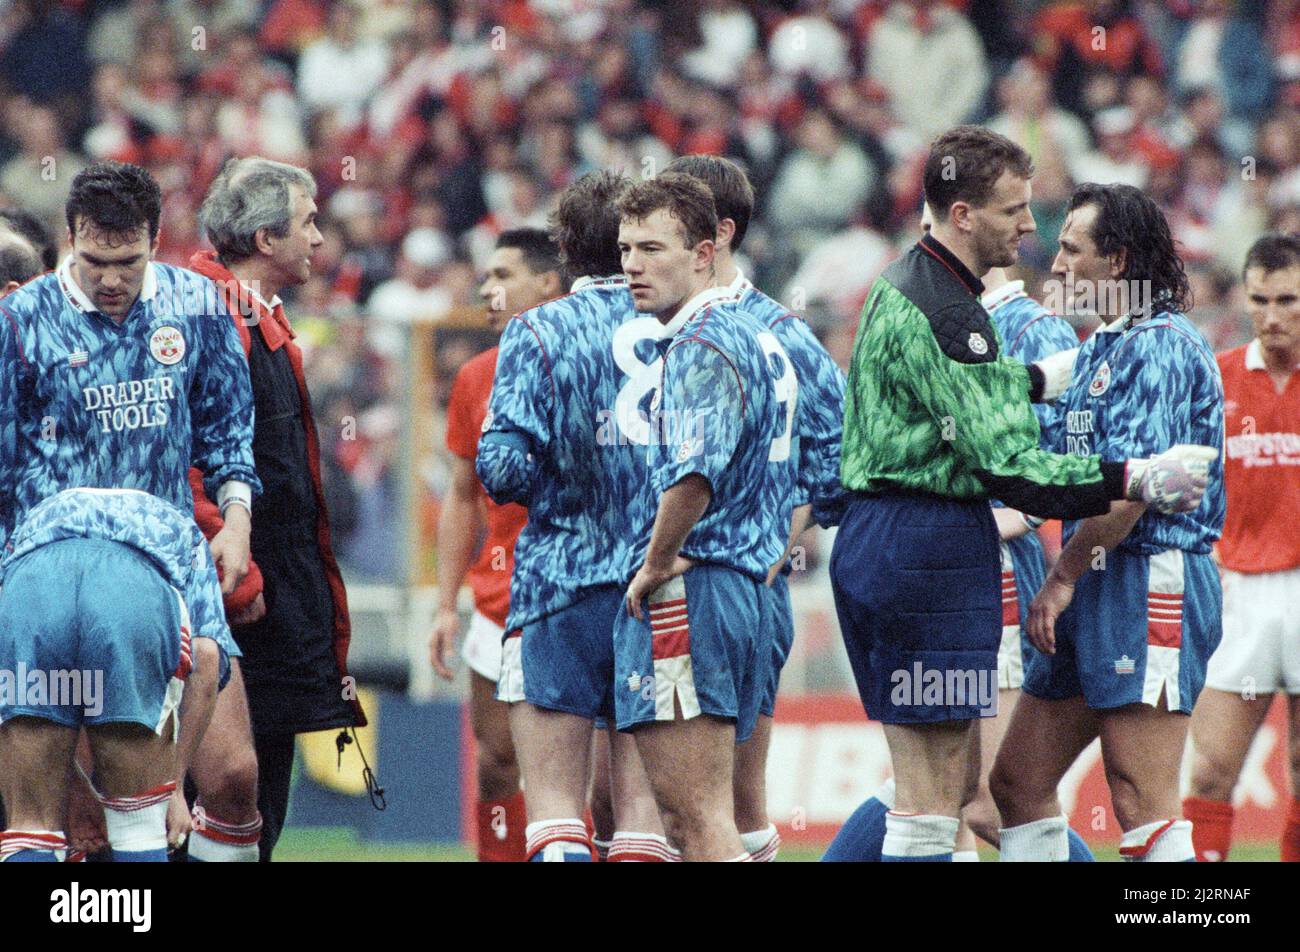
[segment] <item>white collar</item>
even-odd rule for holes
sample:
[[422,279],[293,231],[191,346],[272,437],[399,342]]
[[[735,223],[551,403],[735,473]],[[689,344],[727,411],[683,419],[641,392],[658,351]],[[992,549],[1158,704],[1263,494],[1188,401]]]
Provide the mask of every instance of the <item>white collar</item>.
[[[1253,338],[1247,346],[1245,353],[1245,366],[1248,371],[1267,371],[1268,369],[1263,356],[1262,347],[1258,338]],[[1297,363],[1297,368],[1300,369],[1300,363]]]
[[242,280],[239,283],[241,287],[247,291],[255,301],[259,305],[268,312],[272,312],[276,307],[282,305],[282,300],[278,294],[274,296],[269,302],[265,300],[255,288]]
[[735,276],[728,286],[729,290],[738,296],[753,286],[744,273],[737,267]]
[[606,277],[581,276],[574,281],[569,289],[571,293],[590,287],[627,287],[627,278],[622,275],[611,275]]
[[707,307],[722,300],[735,301],[739,297],[730,285],[709,287],[698,293],[683,304],[671,320],[663,324],[661,339],[671,338],[694,316]]
[[[95,312],[99,310],[76,282],[72,273],[73,255],[69,254],[60,264],[56,271],[58,282],[65,296],[73,306],[83,313]],[[151,260],[147,265],[138,300],[149,301],[155,296],[157,289],[157,280],[154,271],[154,264]]]
[[1014,280],[982,295],[981,303],[985,310],[990,312],[1005,303],[1016,298],[1025,296],[1023,280]]

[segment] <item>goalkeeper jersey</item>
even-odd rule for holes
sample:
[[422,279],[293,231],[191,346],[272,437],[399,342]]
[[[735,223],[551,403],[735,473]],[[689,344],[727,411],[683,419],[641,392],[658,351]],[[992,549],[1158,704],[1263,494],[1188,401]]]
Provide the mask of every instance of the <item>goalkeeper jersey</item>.
[[192,637],[208,637],[225,646],[229,639],[221,592],[206,540],[191,516],[164,500],[137,490],[103,489],[67,489],[45,499],[30,510],[10,538],[12,548],[3,559],[4,569],[35,549],[61,540],[77,538],[100,539],[131,546],[149,559],[172,587],[182,594],[190,616]]
[[7,534],[33,505],[67,487],[139,488],[190,514],[194,507],[187,476],[191,464],[202,469],[210,498],[222,483],[238,479],[260,492],[252,455],[253,402],[247,367],[235,327],[213,282],[185,269],[149,262],[140,295],[121,324],[99,311],[73,280],[70,257],[55,271],[30,282],[0,302],[0,535]]
[[978,299],[983,287],[959,259],[929,234],[881,274],[865,302],[850,369],[845,408],[841,480],[846,489],[871,493],[920,493],[955,499],[998,498],[1010,506],[1042,517],[1081,517],[1108,512],[1110,500],[1124,496],[1124,463],[1051,454],[1038,449],[1040,430],[1029,400],[1032,376],[1024,365],[1001,354],[997,333]]

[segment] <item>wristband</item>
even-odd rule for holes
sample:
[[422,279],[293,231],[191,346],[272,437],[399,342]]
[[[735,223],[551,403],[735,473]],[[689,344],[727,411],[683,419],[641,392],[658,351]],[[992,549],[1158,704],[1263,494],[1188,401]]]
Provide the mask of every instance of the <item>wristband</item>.
[[229,506],[234,505],[241,505],[251,515],[252,495],[250,485],[238,480],[229,480],[220,486],[217,493],[217,504],[223,519]]

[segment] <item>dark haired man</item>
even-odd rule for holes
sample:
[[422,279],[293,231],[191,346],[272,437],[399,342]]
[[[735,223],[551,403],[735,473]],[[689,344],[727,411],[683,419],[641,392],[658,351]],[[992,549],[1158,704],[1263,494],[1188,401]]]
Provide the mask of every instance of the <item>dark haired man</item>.
[[[454,378],[447,413],[447,446],[452,456],[451,484],[442,505],[437,532],[439,603],[430,645],[431,661],[438,674],[449,681],[454,675],[448,663],[461,623],[456,601],[463,582],[469,581],[476,606],[461,653],[470,671],[470,720],[476,743],[478,798],[476,813],[479,861],[520,861],[524,860],[526,816],[506,704],[496,700],[515,542],[528,517],[527,510],[516,504],[498,505],[485,497],[474,470],[474,460],[495,374],[499,348],[494,346],[466,362]],[[521,228],[502,232],[488,261],[480,291],[490,329],[499,333],[513,314],[525,311],[559,295],[561,287],[559,252],[549,235],[541,229]]]
[[[616,199],[629,183],[617,173],[595,172],[581,178],[562,193],[552,227],[572,286],[570,294],[514,316],[502,334],[495,378],[475,462],[476,472],[494,502],[526,505],[530,518],[517,539],[497,697],[510,705],[510,721],[527,803],[526,855],[533,862],[591,861],[595,851],[582,817],[590,778],[593,721],[614,719],[613,626],[622,603],[621,571],[633,532],[628,518],[633,496],[645,481],[648,426],[637,407],[658,378],[653,365],[643,364],[637,343],[652,338],[636,311],[618,266]],[[622,812],[631,799],[619,796],[640,771],[633,744],[614,740],[611,761],[615,822],[642,858],[671,858],[648,795],[637,798],[638,809]]]
[[1197,859],[1204,861],[1226,861],[1231,843],[1233,793],[1249,750],[1276,693],[1287,694],[1290,742],[1288,747],[1291,792],[1281,844],[1281,860],[1300,863],[1300,610],[1300,436],[1300,235],[1271,233],[1256,241],[1246,256],[1243,272],[1246,308],[1256,334],[1251,342],[1216,356],[1224,381],[1226,444],[1225,470],[1226,520],[1217,552],[1223,571],[1223,640],[1208,664],[1205,687],[1191,718],[1193,754],[1189,796],[1183,802],[1183,815],[1192,822]]
[[636,308],[663,326],[663,374],[650,402],[656,433],[650,448],[650,480],[635,500],[634,542],[626,570],[628,614],[620,616],[615,632],[618,728],[634,735],[670,839],[688,861],[751,860],[734,823],[734,747],[751,737],[768,683],[775,621],[772,603],[761,594],[772,566],[781,563],[793,514],[797,455],[791,444],[800,384],[790,358],[770,331],[735,307],[738,294],[718,282],[713,255],[718,226],[712,193],[690,175],[667,172],[633,186],[620,200],[619,245]]
[[936,139],[925,168],[926,199],[935,218],[930,233],[882,274],[868,296],[857,336],[846,401],[841,481],[856,496],[843,518],[830,561],[837,610],[853,670],[867,713],[884,724],[897,782],[896,809],[888,813],[882,860],[951,861],[961,808],[974,797],[979,766],[973,719],[996,712],[998,647],[1001,639],[1000,556],[989,496],[1040,517],[1077,516],[1107,512],[1111,499],[1143,498],[1170,510],[1194,508],[1205,489],[1205,458],[1218,450],[1176,448],[1161,458],[1109,462],[1049,454],[1038,449],[1039,428],[1028,399],[1049,396],[1068,378],[1069,366],[1024,365],[1001,354],[997,334],[979,299],[984,287],[975,275],[1016,262],[1019,239],[1035,229],[1029,206],[1032,166],[1026,153],[1008,139],[978,127],[959,126]]
[[845,376],[805,322],[778,302],[759,291],[736,266],[735,255],[744,240],[755,202],[753,189],[744,171],[729,159],[703,154],[677,158],[664,171],[689,174],[703,181],[713,194],[718,220],[714,259],[717,282],[738,295],[740,310],[758,319],[760,328],[774,334],[793,364],[799,387],[793,434],[797,467],[797,484],[786,554],[773,566],[759,595],[770,602],[773,623],[771,660],[753,736],[737,747],[734,780],[736,821],[743,845],[756,861],[774,861],[781,840],[766,811],[766,763],[780,674],[794,642],[794,621],[787,582],[791,567],[789,551],[812,520],[825,528],[838,523],[843,500],[838,476]]
[[[105,161],[82,170],[73,180],[66,208],[72,253],[55,272],[28,282],[0,303],[0,533],[7,536],[34,505],[68,487],[141,489],[188,513],[194,510],[187,474],[192,462],[203,468],[207,490],[227,516],[226,529],[210,542],[213,559],[223,568],[222,590],[229,593],[248,570],[252,497],[261,487],[253,468],[251,395],[236,332],[210,281],[191,272],[151,261],[157,247],[161,200],[158,186],[144,169]],[[195,669],[182,710],[178,758],[186,766],[211,712],[221,664],[238,653],[224,618],[217,617],[195,635]],[[35,757],[45,741],[22,717],[0,724],[6,747]],[[129,805],[105,802],[108,829],[131,820]]]
[[[1068,834],[1056,792],[1058,783],[1080,752],[1098,735],[1116,817],[1123,831],[1120,854],[1132,861],[1192,861],[1191,823],[1180,818],[1179,777],[1190,713],[1205,682],[1205,667],[1221,636],[1221,585],[1210,552],[1224,521],[1223,468],[1217,449],[1209,460],[1208,486],[1196,508],[1150,511],[1148,499],[1129,499],[1063,527],[1064,548],[1029,608],[1026,629],[1035,649],[1025,672],[1021,695],[989,779],[1002,821],[1000,848],[1003,861],[1064,859]],[[1117,461],[1166,453],[1177,445],[1223,446],[1223,386],[1210,346],[1182,312],[1189,306],[1187,281],[1165,219],[1151,199],[1133,186],[1084,184],[1072,195],[1053,272],[1065,286],[1065,307],[1095,314],[1103,324],[1080,348],[1070,386],[1057,406],[1056,448],[1080,458]]]

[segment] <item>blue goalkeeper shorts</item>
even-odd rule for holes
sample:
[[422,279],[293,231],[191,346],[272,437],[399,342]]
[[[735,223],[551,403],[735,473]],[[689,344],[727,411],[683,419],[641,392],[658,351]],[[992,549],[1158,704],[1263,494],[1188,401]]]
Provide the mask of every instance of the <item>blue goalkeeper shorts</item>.
[[31,716],[72,727],[132,722],[160,734],[178,708],[184,684],[191,668],[189,617],[184,600],[146,556],[129,546],[105,540],[75,538],[53,542],[32,551],[8,565],[0,595],[0,722],[20,716]]

